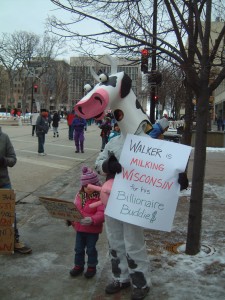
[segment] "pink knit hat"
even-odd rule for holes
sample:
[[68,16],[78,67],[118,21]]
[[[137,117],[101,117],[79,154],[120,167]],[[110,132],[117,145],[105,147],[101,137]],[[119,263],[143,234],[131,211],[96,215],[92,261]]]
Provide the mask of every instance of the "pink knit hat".
[[82,169],[81,181],[81,185],[84,186],[89,185],[87,184],[91,184],[99,186],[101,185],[99,181],[98,175],[93,171],[89,168],[85,166]]

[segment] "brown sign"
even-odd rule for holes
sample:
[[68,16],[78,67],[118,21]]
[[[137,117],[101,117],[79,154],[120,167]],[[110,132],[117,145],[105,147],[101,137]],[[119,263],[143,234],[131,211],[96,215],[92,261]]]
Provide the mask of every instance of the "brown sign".
[[14,230],[13,226],[15,218],[15,194],[13,190],[5,189],[0,189],[0,252],[1,254],[6,253],[13,253],[14,251]]
[[65,201],[66,200],[61,200],[49,197],[40,197],[39,199],[43,204],[48,211],[51,216],[57,218],[73,221],[80,221],[83,217],[79,211],[78,211],[73,202]]

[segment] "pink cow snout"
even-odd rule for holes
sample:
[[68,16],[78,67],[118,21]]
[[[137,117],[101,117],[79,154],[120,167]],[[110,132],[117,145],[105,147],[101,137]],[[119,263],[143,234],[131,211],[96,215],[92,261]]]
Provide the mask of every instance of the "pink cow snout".
[[109,102],[109,95],[107,91],[102,88],[98,88],[96,91],[92,92],[92,91],[89,93],[76,104],[74,108],[77,115],[85,119],[95,118],[96,119],[102,119],[104,116],[104,112]]

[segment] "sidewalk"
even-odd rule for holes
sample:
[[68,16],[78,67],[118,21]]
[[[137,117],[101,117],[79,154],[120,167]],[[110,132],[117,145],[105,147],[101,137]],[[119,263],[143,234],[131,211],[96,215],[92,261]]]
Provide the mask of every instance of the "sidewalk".
[[[0,298],[4,300],[21,300],[25,299],[44,300],[108,300],[130,300],[130,289],[125,290],[118,294],[110,296],[105,295],[104,290],[105,286],[111,279],[110,263],[108,255],[108,246],[105,232],[101,234],[98,242],[99,262],[96,276],[88,281],[83,275],[77,278],[71,278],[68,271],[73,267],[75,234],[72,228],[65,225],[64,221],[50,217],[45,209],[38,200],[39,196],[49,196],[72,201],[79,186],[80,175],[77,171],[79,165],[64,173],[45,185],[36,190],[33,194],[25,198],[21,198],[17,204],[17,213],[20,233],[22,240],[29,242],[33,250],[32,255],[22,256],[18,254],[0,256]],[[205,181],[205,191],[202,230],[202,239],[203,251],[197,256],[191,257],[184,254],[182,248],[186,240],[188,214],[190,195],[188,191],[180,196],[175,218],[172,233],[145,230],[145,235],[150,261],[152,280],[152,287],[146,299],[159,300],[214,299],[222,300],[225,296],[225,260],[220,258],[225,256],[224,246],[225,240],[224,214],[225,196],[225,183],[224,174],[225,156],[224,152],[209,152],[207,156],[207,163]],[[90,168],[94,166],[96,155],[86,161]],[[193,153],[190,159],[189,176],[191,182]]]

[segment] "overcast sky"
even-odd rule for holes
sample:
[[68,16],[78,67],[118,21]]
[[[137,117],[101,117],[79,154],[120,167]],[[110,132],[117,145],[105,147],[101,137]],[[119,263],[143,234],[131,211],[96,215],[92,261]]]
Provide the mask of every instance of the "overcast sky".
[[[54,15],[59,16],[64,16],[66,19],[66,12],[58,8],[49,0],[0,0],[0,33],[12,33],[16,31],[24,31],[31,32],[36,34],[43,35],[45,30],[45,24],[47,17]],[[67,54],[65,58],[69,58]]]
[[39,34],[43,34],[45,27],[45,21],[47,17],[57,13],[59,11],[56,6],[52,4],[51,0],[0,0],[0,27],[2,32],[12,33],[17,30],[21,30],[30,31]]

